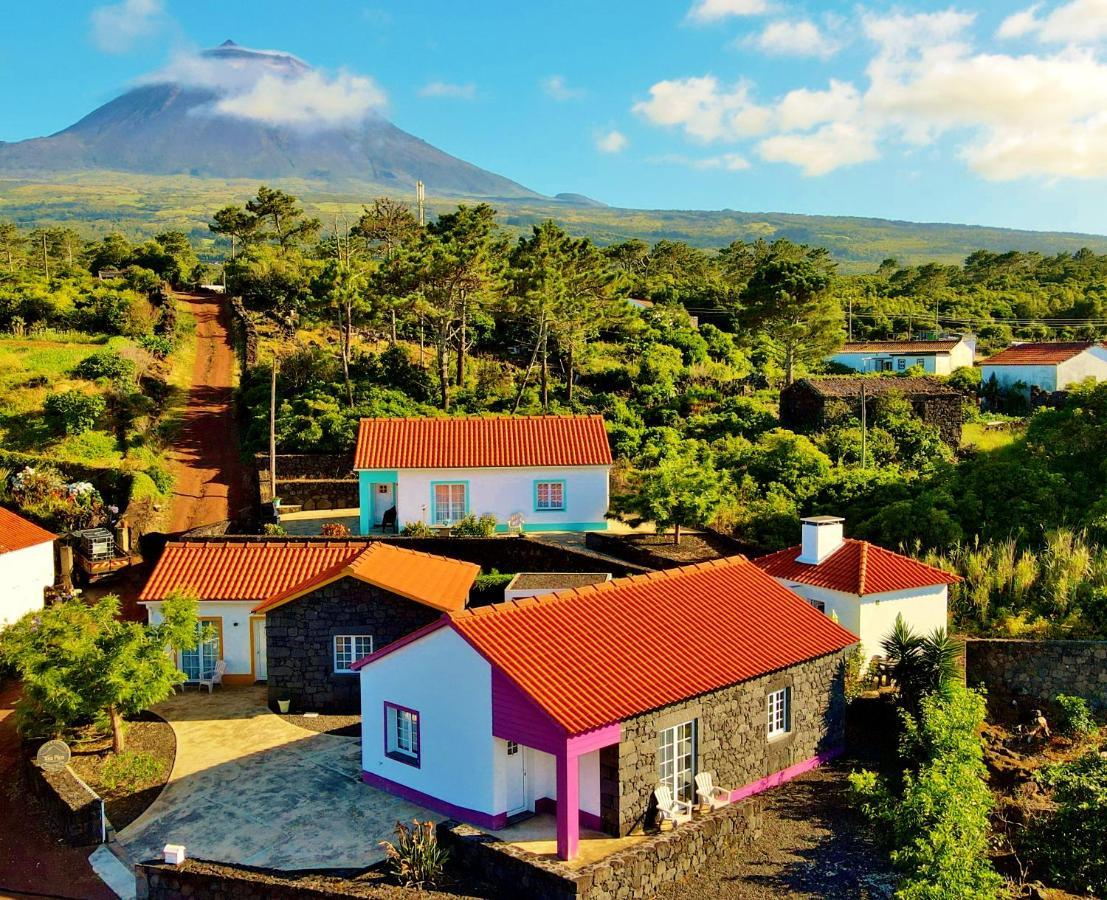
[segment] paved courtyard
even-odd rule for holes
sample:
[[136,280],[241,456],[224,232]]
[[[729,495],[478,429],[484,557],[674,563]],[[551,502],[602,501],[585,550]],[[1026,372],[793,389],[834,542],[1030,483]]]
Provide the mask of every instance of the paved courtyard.
[[438,820],[442,817],[360,782],[360,739],[308,732],[272,714],[264,705],[264,687],[218,687],[213,696],[190,689],[154,708],[172,725],[177,738],[177,755],[169,784],[151,807],[117,836],[134,862],[159,857],[165,843],[184,844],[190,857],[279,869],[364,867],[384,859],[378,841],[391,838],[396,821]]

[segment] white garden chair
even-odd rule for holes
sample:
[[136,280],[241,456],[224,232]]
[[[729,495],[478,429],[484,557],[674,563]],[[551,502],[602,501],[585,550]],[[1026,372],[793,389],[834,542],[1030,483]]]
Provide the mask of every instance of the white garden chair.
[[202,672],[198,680],[198,687],[201,688],[205,686],[209,689],[209,696],[213,691],[213,687],[218,684],[221,685],[223,677],[226,671],[226,664],[224,660],[218,660],[212,670]]
[[662,821],[668,820],[675,826],[691,821],[693,807],[691,802],[674,799],[669,786],[659,786],[654,792],[658,812],[661,817]]
[[730,804],[731,792],[726,789],[714,786],[712,774],[708,772],[701,772],[694,777],[698,796],[702,805],[714,810]]

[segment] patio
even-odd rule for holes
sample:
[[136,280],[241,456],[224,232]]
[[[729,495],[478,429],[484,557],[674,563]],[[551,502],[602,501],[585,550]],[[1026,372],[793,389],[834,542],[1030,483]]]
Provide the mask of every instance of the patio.
[[550,814],[538,814],[498,831],[486,831],[489,835],[544,860],[555,861],[571,869],[577,869],[603,859],[615,853],[649,840],[649,835],[638,834],[621,837],[613,837],[602,832],[584,828],[580,829],[577,855],[571,860],[559,860],[557,852],[557,821],[555,816]]

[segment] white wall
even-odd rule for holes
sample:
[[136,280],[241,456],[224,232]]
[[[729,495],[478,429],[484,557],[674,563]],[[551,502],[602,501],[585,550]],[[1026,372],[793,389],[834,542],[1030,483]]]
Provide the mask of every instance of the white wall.
[[[854,634],[859,634],[861,626],[860,601],[857,595],[824,588],[791,582],[785,579],[775,579],[780,583],[804,599],[821,601],[825,606],[824,612],[829,617],[833,612],[837,617],[839,624]],[[870,648],[866,645],[864,649],[870,656],[880,651]]]
[[599,816],[600,812],[600,750],[595,750],[583,755],[579,759],[579,796],[580,810]]
[[0,554],[0,625],[11,624],[30,611],[44,608],[44,589],[54,583],[54,552],[52,540],[40,544]]
[[1099,346],[1094,346],[1075,357],[1058,365],[1058,389],[1064,389],[1089,377],[1094,378],[1098,381],[1107,381],[1107,349]]
[[859,635],[867,656],[879,655],[881,642],[893,629],[897,615],[902,614],[905,621],[917,634],[925,635],[940,627],[947,627],[948,591],[946,585],[940,585],[882,594],[867,595],[861,599]]
[[[522,513],[526,527],[566,524],[602,523],[608,508],[608,466],[587,467],[511,468],[487,469],[411,469],[398,471],[397,513],[400,526],[408,522],[424,521],[431,524],[432,512],[431,482],[468,481],[469,512],[479,515],[492,513],[503,526],[514,513]],[[556,512],[534,511],[534,484],[535,480],[565,480],[565,510]]]
[[1019,382],[1023,382],[1029,387],[1035,386],[1044,391],[1052,391],[1057,390],[1057,367],[1053,365],[989,365],[985,362],[981,367],[982,385],[987,385],[994,374],[999,388],[1009,388]]
[[[496,808],[492,724],[491,697],[491,666],[449,627],[443,627],[385,656],[360,670],[362,713],[362,770],[461,807],[493,815],[504,811]],[[417,768],[391,759],[384,754],[384,702],[390,702],[416,710],[420,717],[421,766]]]
[[[946,354],[930,354],[875,353],[871,352],[861,353],[848,353],[840,352],[830,357],[830,361],[852,368],[859,372],[889,371],[893,372],[902,372],[916,364],[921,365],[927,374],[948,374],[951,370],[950,357]],[[880,364],[883,361],[890,361],[891,369],[883,369]],[[904,359],[904,366],[901,370],[898,366],[898,359]]]
[[[256,604],[252,602],[218,601],[206,601],[202,600],[198,602],[197,613],[200,618],[218,618],[222,619],[223,658],[226,663],[226,673],[232,675],[238,674],[249,675],[252,671],[252,659],[250,641],[250,618],[251,610]],[[162,621],[160,601],[146,602],[149,624],[158,624]]]

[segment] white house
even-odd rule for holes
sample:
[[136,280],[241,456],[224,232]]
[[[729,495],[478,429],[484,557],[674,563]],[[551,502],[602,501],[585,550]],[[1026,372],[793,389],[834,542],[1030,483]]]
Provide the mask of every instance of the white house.
[[55,583],[54,545],[55,535],[43,529],[10,511],[0,507],[0,626],[12,623],[28,612],[44,606],[44,590]]
[[606,529],[611,452],[601,415],[459,418],[362,419],[353,464],[359,475],[360,532],[369,535],[392,509],[396,523],[422,522],[432,526],[449,526],[468,514],[496,516],[501,532],[517,522],[524,531],[588,531]]
[[753,560],[755,565],[829,616],[833,614],[844,627],[859,636],[866,658],[881,654],[881,642],[891,631],[899,614],[916,633],[928,634],[936,628],[947,628],[948,586],[960,582],[959,577],[865,541],[844,539],[842,518],[831,516],[814,516],[802,519],[802,544]]
[[987,384],[994,377],[999,387],[1008,389],[1018,384],[1048,392],[1063,390],[1088,378],[1107,382],[1107,344],[1089,341],[1075,342],[1031,342],[1015,344],[981,363],[982,384]]
[[927,374],[948,375],[957,368],[974,365],[976,344],[974,337],[966,336],[928,341],[875,341],[846,343],[841,349],[826,359],[863,373],[880,372],[903,372],[914,366],[921,366]]

